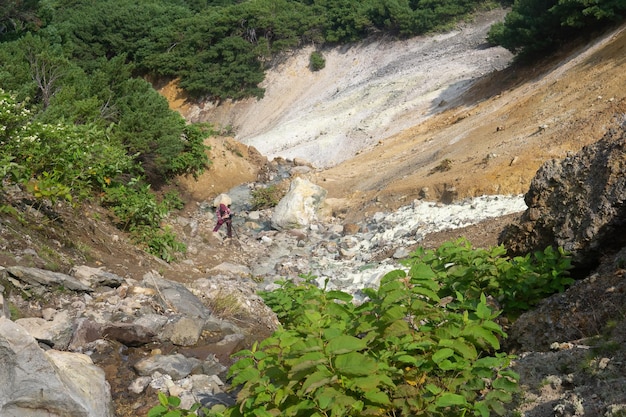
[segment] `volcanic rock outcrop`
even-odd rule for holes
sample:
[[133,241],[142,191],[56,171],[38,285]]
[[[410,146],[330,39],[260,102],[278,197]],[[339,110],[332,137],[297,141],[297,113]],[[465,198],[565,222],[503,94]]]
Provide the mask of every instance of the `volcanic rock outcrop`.
[[517,222],[506,228],[500,236],[500,242],[506,246],[512,254],[523,254],[543,249],[548,246],[561,247],[572,254],[572,261],[579,272],[589,271],[597,266],[603,255],[616,252],[626,245],[626,234],[623,229],[626,223],[626,120],[622,114],[616,127],[611,128],[598,143],[584,147],[579,153],[566,157],[563,161],[551,160],[543,164],[532,181],[530,188],[524,198],[528,208]]

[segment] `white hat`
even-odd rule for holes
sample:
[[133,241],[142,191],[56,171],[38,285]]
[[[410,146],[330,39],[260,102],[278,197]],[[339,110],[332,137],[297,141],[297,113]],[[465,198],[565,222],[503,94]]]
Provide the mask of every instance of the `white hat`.
[[226,204],[224,205],[230,206],[232,202],[231,198],[226,194],[222,193],[215,198],[213,202],[213,207],[217,207],[221,204]]

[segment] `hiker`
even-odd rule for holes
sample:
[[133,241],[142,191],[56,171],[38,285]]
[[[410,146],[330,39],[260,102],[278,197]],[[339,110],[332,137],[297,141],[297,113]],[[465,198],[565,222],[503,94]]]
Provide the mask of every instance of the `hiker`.
[[232,217],[233,215],[231,211],[229,206],[221,202],[216,209],[217,223],[212,232],[218,232],[222,224],[226,223],[227,229],[227,237],[232,239]]

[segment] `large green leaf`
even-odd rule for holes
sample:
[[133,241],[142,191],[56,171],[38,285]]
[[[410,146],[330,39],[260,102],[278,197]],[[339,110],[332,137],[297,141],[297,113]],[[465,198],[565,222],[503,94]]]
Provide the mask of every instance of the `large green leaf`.
[[491,309],[487,306],[486,301],[485,295],[481,293],[481,300],[477,307],[476,312],[477,317],[481,319],[486,320],[490,319],[492,315],[492,313]]
[[434,301],[439,302],[440,298],[435,291],[431,290],[431,289],[420,286],[416,286],[411,289],[412,294],[417,294],[425,296]]
[[330,290],[332,291],[328,291],[326,295],[330,299],[334,299],[339,300],[344,302],[348,302],[352,301],[353,297],[353,296],[347,293],[341,291],[335,290]]
[[401,319],[397,319],[388,324],[385,324],[383,336],[385,337],[396,336],[400,337],[409,333],[410,333],[409,323],[405,320]]
[[377,390],[372,390],[374,391],[369,391],[365,392],[364,397],[368,400],[376,404],[378,404],[382,406],[386,406],[391,404],[391,402],[388,395],[385,393],[381,391]]
[[351,352],[358,351],[363,349],[367,347],[366,342],[360,339],[353,336],[347,335],[342,335],[332,339],[331,339],[326,347],[326,353],[329,355],[336,355]]
[[[407,298],[407,293],[406,288],[400,287],[385,292],[384,298],[382,304],[381,303],[382,308],[389,308],[389,306],[397,306],[403,300]],[[392,284],[387,284],[390,285]]]
[[448,358],[454,355],[454,351],[452,349],[448,348],[443,348],[434,353],[432,357],[432,358],[435,363],[439,363]]
[[421,279],[434,280],[437,276],[435,272],[433,272],[432,268],[426,264],[422,263],[415,263],[411,268],[409,272],[410,276],[414,278]]
[[349,385],[350,389],[356,388],[364,392],[366,392],[377,389],[381,385],[393,387],[395,385],[391,379],[387,376],[383,374],[373,374],[362,377],[357,377],[351,378],[347,384]]
[[501,389],[506,391],[513,392],[517,389],[518,386],[516,382],[510,379],[505,377],[506,378],[499,378],[495,379],[492,383],[493,387],[497,389]]
[[318,365],[325,362],[327,359],[325,355],[321,352],[309,352],[296,359],[287,361],[285,362],[292,366],[290,374],[316,367]]
[[407,313],[406,308],[402,306],[397,305],[389,307],[385,310],[382,319],[387,322],[391,322],[405,317]]
[[462,355],[466,359],[475,359],[478,354],[474,345],[467,343],[462,339],[458,339],[454,340],[450,339],[441,339],[438,344],[439,346],[451,348]]
[[232,385],[235,386],[251,381],[254,381],[258,379],[260,375],[258,370],[254,367],[250,367],[241,370],[232,380]]
[[495,335],[491,332],[483,327],[479,324],[472,324],[464,328],[463,335],[468,338],[472,338],[478,340],[482,340],[489,344],[493,349],[499,349],[500,345],[499,341]]
[[438,397],[435,403],[436,406],[439,407],[462,406],[467,405],[467,401],[462,395],[451,393],[445,393]]
[[334,363],[336,371],[341,374],[355,376],[368,375],[377,371],[377,364],[373,359],[363,354],[356,352],[351,352],[349,353],[340,355],[336,357]]
[[308,393],[317,389],[318,388],[331,383],[335,376],[329,370],[326,369],[313,373],[308,376],[303,384],[302,389],[303,392]]

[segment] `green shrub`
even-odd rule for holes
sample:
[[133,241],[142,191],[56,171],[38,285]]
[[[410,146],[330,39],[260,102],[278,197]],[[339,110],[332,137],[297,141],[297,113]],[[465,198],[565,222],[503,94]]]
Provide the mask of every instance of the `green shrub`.
[[315,51],[310,54],[310,67],[312,71],[317,71],[322,70],[325,66],[325,59],[321,53],[316,51]]
[[169,211],[165,205],[158,203],[156,197],[150,190],[150,185],[143,183],[138,179],[133,179],[127,184],[116,184],[106,189],[102,202],[105,207],[109,207],[116,216],[118,225],[123,230],[131,230],[140,226],[158,227]]
[[134,179],[127,184],[114,184],[106,189],[101,203],[115,214],[119,228],[130,232],[134,241],[145,247],[146,251],[168,262],[176,260],[176,253],[184,253],[186,249],[185,245],[177,240],[176,236],[168,229],[162,229],[161,224],[162,220],[166,218],[170,211],[175,205],[182,204],[182,200],[176,200],[177,196],[166,195],[163,201],[159,203],[156,198],[155,194],[150,191],[150,185],[142,182],[138,179]]
[[33,122],[31,113],[24,103],[19,103],[10,95],[0,90],[0,126],[4,127],[0,132],[0,159],[3,163],[2,177],[27,186],[36,198],[52,200],[58,198],[70,200],[74,197],[86,197],[94,191],[102,188],[123,173],[135,171],[137,166],[121,146],[108,138],[105,131],[92,125],[57,124],[53,125]]
[[366,301],[359,305],[352,302],[352,296],[339,291],[326,291],[317,287],[310,281],[302,285],[284,281],[280,290],[261,294],[283,320],[284,326],[269,338],[235,355],[239,359],[229,370],[233,385],[240,388],[237,405],[225,411],[226,416],[280,415],[285,416],[323,415],[334,416],[396,415],[427,416],[455,416],[469,413],[487,417],[492,410],[500,413],[504,411],[502,404],[511,400],[517,386],[517,375],[508,369],[511,357],[498,352],[500,338],[506,335],[493,320],[497,316],[488,305],[484,296],[477,300],[467,300],[460,296],[442,308],[438,295],[439,285],[428,277],[421,277],[398,270],[387,274],[382,280],[378,290],[365,289]]
[[144,246],[146,251],[168,262],[176,261],[176,254],[186,252],[186,247],[182,242],[178,241],[176,235],[168,228],[160,228],[141,226],[132,229],[131,231],[135,242]]
[[467,239],[460,239],[454,242],[445,243],[435,250],[426,250],[419,247],[404,264],[411,268],[411,272],[429,277],[443,285],[439,293],[441,297],[452,296],[460,292],[465,298],[475,299],[483,293],[493,297],[507,315],[516,315],[531,308],[544,298],[554,293],[564,291],[566,287],[575,281],[568,275],[571,268],[571,258],[561,249],[555,250],[549,246],[544,251],[513,258],[506,256],[506,250],[502,245],[488,249],[473,249]]
[[[50,124],[32,122],[32,115],[24,103],[19,103],[11,95],[0,91],[0,180],[5,180],[22,185],[38,202],[62,200],[75,201],[75,196],[81,199],[91,197],[96,192],[103,192],[102,204],[110,208],[116,217],[120,228],[131,232],[135,241],[145,246],[147,251],[168,261],[175,259],[175,254],[187,250],[171,231],[161,229],[161,221],[169,214],[170,210],[182,208],[183,203],[179,196],[172,193],[166,193],[160,203],[148,184],[137,178],[122,184],[123,178],[142,171],[119,143],[109,138],[107,132],[94,125]],[[191,157],[188,165],[180,164],[179,168],[184,171],[183,166],[187,166],[194,174],[200,170],[203,163],[194,166],[191,160],[207,161],[203,139],[205,132],[202,126],[190,126],[185,129],[184,148]],[[184,151],[172,160],[187,157]]]
[[184,206],[184,202],[181,198],[179,193],[175,190],[172,190],[165,193],[162,198],[162,204],[169,210],[181,210]]
[[251,192],[251,202],[253,210],[275,207],[283,196],[285,195],[285,187],[280,185],[273,184],[266,187],[258,188]]
[[518,389],[518,375],[508,368],[513,357],[500,351],[500,340],[507,336],[495,320],[500,312],[487,295],[494,297],[509,313],[522,312],[550,293],[563,290],[572,280],[566,275],[570,267],[569,256],[562,250],[547,249],[525,257],[508,258],[502,246],[487,249],[473,249],[465,239],[443,244],[436,250],[417,249],[405,263],[409,270],[392,271],[383,277],[378,289],[362,289],[365,300],[358,305],[348,293],[316,287],[312,277],[305,277],[303,285],[284,280],[277,291],[261,293],[267,305],[274,310],[283,326],[272,336],[235,355],[237,361],[229,370],[233,388],[238,390],[237,404],[231,408],[217,407],[207,413],[212,416],[402,416],[448,416],[471,415],[484,417],[505,413],[504,406]]
[[490,30],[488,34],[488,41],[501,46],[516,54],[518,59],[527,60],[553,52],[569,41],[592,33],[597,30],[603,30],[610,25],[624,21],[626,5],[623,1],[607,0],[597,0],[593,1],[581,0],[558,1],[554,0],[547,1],[541,0],[518,0],[513,3],[511,10],[506,16],[503,22],[496,23]]

